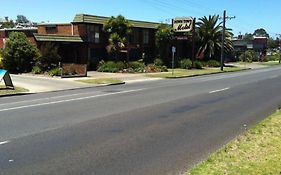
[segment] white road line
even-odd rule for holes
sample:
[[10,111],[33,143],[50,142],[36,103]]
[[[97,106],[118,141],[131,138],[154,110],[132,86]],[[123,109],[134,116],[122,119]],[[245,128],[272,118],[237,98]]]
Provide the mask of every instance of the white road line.
[[[89,94],[93,94],[93,92],[88,92],[84,93],[80,93],[67,95],[64,95],[52,97],[43,98],[31,100],[27,100],[15,102],[0,104],[0,106],[2,106],[12,104],[17,104],[29,102],[34,102],[43,100],[58,99],[58,98],[71,97],[76,96]],[[97,92],[101,92],[99,91],[94,91]]]
[[136,90],[131,90],[118,92],[103,94],[98,95],[90,96],[85,97],[77,98],[70,99],[57,101],[42,103],[30,105],[14,107],[12,108],[0,109],[0,112],[15,110],[20,109],[34,107],[47,105],[54,104],[62,103],[67,102],[83,100],[88,99],[99,97],[110,96],[110,95],[123,94],[127,93],[141,91],[146,89],[134,89]]
[[7,140],[7,141],[0,142],[0,145],[3,145],[8,143],[11,142]]
[[212,91],[209,92],[210,94],[219,92],[223,91],[228,90],[231,88],[229,87],[226,88]]

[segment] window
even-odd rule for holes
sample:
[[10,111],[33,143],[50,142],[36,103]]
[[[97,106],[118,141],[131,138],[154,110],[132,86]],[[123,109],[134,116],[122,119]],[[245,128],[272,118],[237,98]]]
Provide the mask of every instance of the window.
[[139,29],[135,29],[137,28],[133,29],[131,34],[129,36],[129,42],[133,44],[139,44]]
[[57,26],[55,25],[50,25],[45,27],[47,35],[48,34],[53,34],[57,33]]
[[144,30],[143,33],[143,44],[149,44],[149,30]]
[[93,25],[89,27],[89,40],[92,42],[96,43],[100,43],[100,26],[95,26],[97,25],[93,26]]

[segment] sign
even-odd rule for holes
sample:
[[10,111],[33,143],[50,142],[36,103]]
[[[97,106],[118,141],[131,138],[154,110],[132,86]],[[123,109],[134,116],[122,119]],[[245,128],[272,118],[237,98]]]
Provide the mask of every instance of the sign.
[[176,47],[174,45],[172,48],[172,53],[175,53],[176,51]]
[[193,26],[193,18],[189,17],[185,17],[181,18],[175,18],[173,21],[173,28],[175,32],[188,32],[192,30]]
[[7,86],[5,87],[10,87],[14,88],[14,86],[12,82],[11,78],[7,70],[1,69],[0,70],[0,81],[4,80],[5,85]]
[[186,40],[187,42],[187,40],[191,41],[192,40],[192,36],[176,36],[176,39],[179,40]]

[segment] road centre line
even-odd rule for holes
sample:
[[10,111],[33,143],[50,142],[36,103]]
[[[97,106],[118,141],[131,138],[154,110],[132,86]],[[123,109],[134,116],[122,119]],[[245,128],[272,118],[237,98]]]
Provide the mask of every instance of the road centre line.
[[[5,106],[3,105],[7,106],[5,105],[16,104],[30,102],[34,102],[44,100],[57,99],[59,98],[70,97],[82,95],[91,94],[94,92],[86,92],[84,93],[71,94],[69,95],[64,95],[52,97],[43,98],[31,100],[27,100],[15,102],[0,104],[0,106]],[[96,92],[101,92],[99,91],[93,91]]]
[[212,91],[209,92],[210,94],[219,92],[229,90],[231,88],[229,87],[226,88]]
[[137,89],[133,90],[130,90],[118,92],[103,94],[96,95],[85,97],[76,98],[64,100],[49,102],[36,104],[23,106],[13,107],[12,108],[0,109],[0,112],[9,111],[14,110],[27,108],[41,106],[55,104],[67,102],[83,100],[88,99],[100,97],[103,97],[113,95],[129,93],[134,92],[145,90],[146,89]]
[[9,140],[1,142],[0,141],[0,145],[2,145],[6,144],[10,142]]

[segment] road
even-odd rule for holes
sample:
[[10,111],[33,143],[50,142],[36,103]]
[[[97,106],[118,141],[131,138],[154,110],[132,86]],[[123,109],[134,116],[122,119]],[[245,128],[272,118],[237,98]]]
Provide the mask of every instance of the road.
[[139,175],[148,174],[180,174],[190,168],[229,141],[273,112],[281,103],[281,66],[264,69],[190,78],[143,82],[118,86],[87,88],[83,89],[0,98],[0,175],[9,175],[50,174],[54,175],[99,174],[105,175],[116,174],[124,175],[129,174]]

